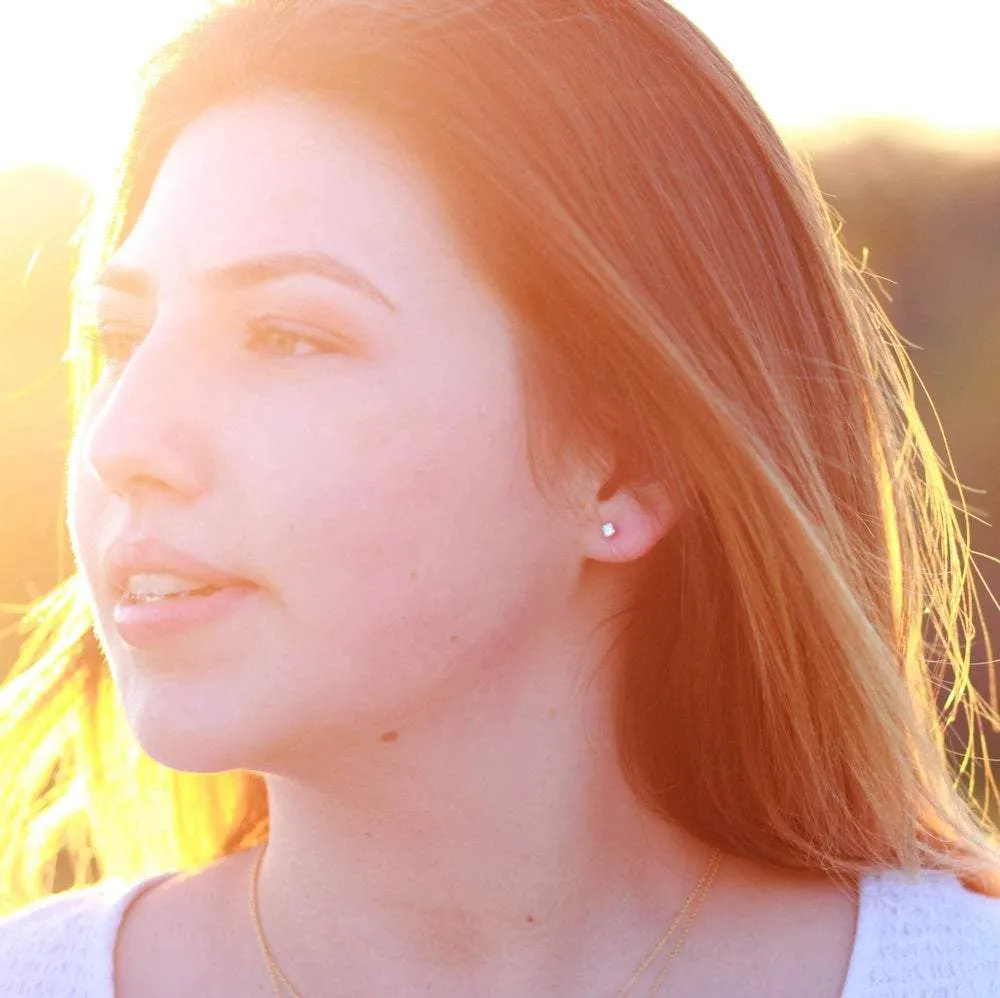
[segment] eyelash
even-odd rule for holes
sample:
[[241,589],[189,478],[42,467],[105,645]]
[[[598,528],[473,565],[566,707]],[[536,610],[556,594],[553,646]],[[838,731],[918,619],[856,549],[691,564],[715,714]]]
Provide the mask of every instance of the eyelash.
[[[115,346],[130,346],[132,353],[144,338],[136,333],[122,332],[123,324],[109,323],[99,324],[87,330],[84,334],[84,339],[88,346],[96,351],[108,368],[115,369],[126,363],[131,354],[124,358],[115,356]],[[335,352],[335,347],[321,337],[293,331],[268,320],[259,320],[248,323],[246,340],[261,336],[279,337],[316,347],[307,356]],[[295,359],[296,355],[285,353],[277,353],[270,356]]]

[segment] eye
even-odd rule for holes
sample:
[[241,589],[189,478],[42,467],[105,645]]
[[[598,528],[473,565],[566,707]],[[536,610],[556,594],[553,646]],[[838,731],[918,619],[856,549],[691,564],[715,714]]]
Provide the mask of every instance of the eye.
[[101,322],[87,328],[83,333],[84,343],[98,354],[107,370],[116,371],[126,364],[141,341],[143,335],[136,327],[123,323]]
[[308,334],[295,329],[264,321],[250,324],[247,339],[247,346],[256,352],[277,357],[295,357],[334,352],[334,347],[319,336]]

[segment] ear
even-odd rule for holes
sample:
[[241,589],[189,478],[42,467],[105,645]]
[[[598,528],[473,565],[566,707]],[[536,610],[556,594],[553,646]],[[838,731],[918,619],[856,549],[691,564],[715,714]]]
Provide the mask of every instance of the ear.
[[[608,563],[627,563],[642,557],[672,528],[679,518],[681,506],[662,484],[654,484],[630,486],[620,484],[606,495],[602,489],[595,504],[596,514],[585,526],[584,555],[589,558]],[[605,524],[611,526],[605,532]]]

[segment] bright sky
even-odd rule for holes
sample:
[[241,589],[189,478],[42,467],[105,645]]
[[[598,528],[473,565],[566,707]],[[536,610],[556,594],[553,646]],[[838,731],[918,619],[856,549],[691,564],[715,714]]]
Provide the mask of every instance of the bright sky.
[[[735,64],[767,111],[785,129],[817,128],[855,117],[905,117],[954,132],[1000,131],[1000,0],[837,0],[674,0]],[[23,0],[3,4],[0,26],[0,168],[26,161],[57,162],[87,176],[98,176],[115,148],[132,101],[132,76],[158,39],[198,8],[201,0]]]

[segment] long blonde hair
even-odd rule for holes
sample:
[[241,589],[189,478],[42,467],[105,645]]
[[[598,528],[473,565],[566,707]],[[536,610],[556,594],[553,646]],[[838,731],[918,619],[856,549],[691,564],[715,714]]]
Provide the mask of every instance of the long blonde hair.
[[[135,224],[161,160],[183,126],[216,102],[286,90],[358,110],[418,154],[471,258],[500,290],[516,319],[536,455],[555,461],[567,448],[612,455],[620,481],[671,482],[689,512],[648,557],[623,628],[617,710],[621,764],[637,794],[652,811],[734,854],[849,877],[884,868],[953,870],[972,886],[1000,894],[1000,850],[970,794],[974,752],[954,775],[945,756],[944,727],[963,713],[975,748],[985,720],[996,721],[970,683],[970,651],[979,612],[964,502],[948,492],[955,473],[936,454],[915,407],[915,371],[861,269],[844,249],[807,165],[791,155],[727,61],[695,27],[662,0],[245,0],[217,8],[155,58],[126,161],[108,247],[115,247]],[[83,583],[73,576],[32,609],[33,633],[0,696],[0,826],[5,830],[0,889],[15,904],[68,884],[200,865],[267,836],[267,798],[260,778],[241,772],[201,776],[170,771],[145,757],[129,731],[95,638]],[[78,395],[83,400],[98,372],[77,335]]]

